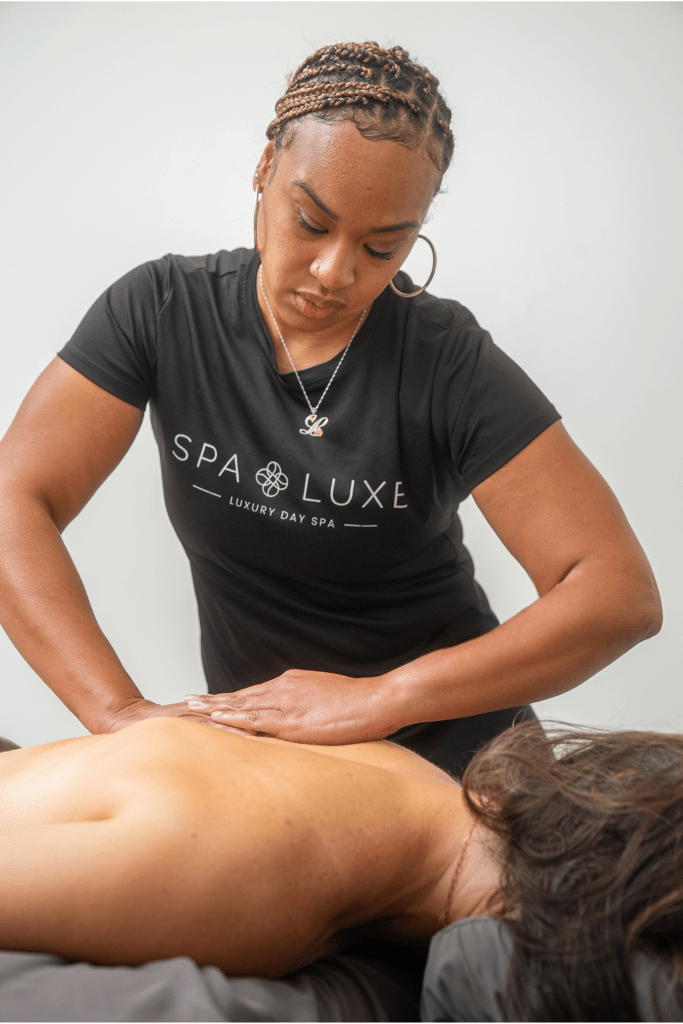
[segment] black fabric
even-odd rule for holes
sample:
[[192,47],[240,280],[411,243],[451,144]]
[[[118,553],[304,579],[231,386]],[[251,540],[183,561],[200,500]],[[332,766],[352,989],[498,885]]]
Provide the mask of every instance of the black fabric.
[[455,779],[460,779],[473,756],[479,748],[509,727],[522,721],[535,720],[537,716],[530,704],[453,720],[422,723],[405,727],[392,735],[391,739],[414,751],[450,773]]
[[344,955],[328,956],[282,979],[228,978],[215,967],[200,968],[190,959],[182,957],[148,963],[138,967],[107,967],[68,961],[50,955],[16,952],[0,952],[0,1021],[164,1021],[229,1022],[270,1021],[417,1021],[418,1003],[400,983],[394,971],[371,962]]
[[[463,544],[457,506],[477,484],[505,463],[559,417],[549,402],[459,303],[425,294],[408,301],[387,289],[377,298],[320,408],[321,438],[304,433],[308,409],[294,374],[280,374],[256,298],[258,257],[249,249],[194,258],[168,256],[137,268],[107,290],[91,309],[59,356],[95,383],[141,409],[150,401],[169,515],[190,560],[199,609],[203,663],[210,692],[232,691],[273,677],[290,667],[360,676],[382,674],[431,650],[460,643],[494,628],[498,623],[475,579],[471,558]],[[337,363],[337,358],[300,374],[315,404]],[[420,750],[420,731],[411,727],[411,745]],[[442,766],[454,771],[453,746]]]
[[[507,978],[513,949],[512,935],[503,922],[487,917],[475,917],[456,922],[436,934],[431,941],[424,978],[420,1011],[421,1021],[484,1022],[499,1022],[515,1019],[506,1009]],[[670,963],[641,953],[634,956],[633,977],[640,1019],[644,1021],[681,1021],[683,1011],[683,980],[674,976]]]

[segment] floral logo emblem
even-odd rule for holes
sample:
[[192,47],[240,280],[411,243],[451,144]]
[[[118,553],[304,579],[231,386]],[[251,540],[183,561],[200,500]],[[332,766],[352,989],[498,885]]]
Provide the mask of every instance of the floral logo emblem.
[[271,498],[277,496],[279,492],[286,489],[289,483],[288,477],[283,473],[279,464],[274,461],[270,461],[266,467],[259,470],[255,476],[256,480],[262,488],[264,495]]

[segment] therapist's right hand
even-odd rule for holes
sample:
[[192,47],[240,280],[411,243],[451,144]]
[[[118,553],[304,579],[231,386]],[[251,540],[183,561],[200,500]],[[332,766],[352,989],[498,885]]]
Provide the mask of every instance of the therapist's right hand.
[[190,719],[208,724],[206,716],[196,712],[192,712],[184,702],[166,705],[157,704],[143,698],[139,698],[131,701],[116,712],[111,714],[104,722],[100,731],[104,733],[113,733],[134,723],[146,719],[158,717],[180,717]]

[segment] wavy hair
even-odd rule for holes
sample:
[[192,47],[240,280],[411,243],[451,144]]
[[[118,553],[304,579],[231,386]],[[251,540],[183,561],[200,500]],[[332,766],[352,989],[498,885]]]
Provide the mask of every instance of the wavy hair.
[[633,977],[634,959],[639,952],[652,955],[680,980],[683,957],[683,736],[641,731],[597,731],[529,722],[507,730],[475,755],[463,779],[464,797],[472,813],[493,833],[492,851],[501,864],[502,915],[514,938],[514,950],[508,980],[506,1012],[523,1021],[639,1021]]

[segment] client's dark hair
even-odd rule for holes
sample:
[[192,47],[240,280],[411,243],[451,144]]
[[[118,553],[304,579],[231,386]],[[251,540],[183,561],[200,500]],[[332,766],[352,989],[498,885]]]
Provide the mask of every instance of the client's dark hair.
[[508,983],[507,1018],[529,1021],[639,1021],[632,971],[635,953],[653,954],[668,963],[673,975],[680,973],[683,950],[683,736],[638,731],[616,732],[542,726],[535,722],[511,728],[475,755],[463,779],[465,801],[474,815],[495,835],[491,850],[500,861],[504,901],[502,914],[515,939]]

